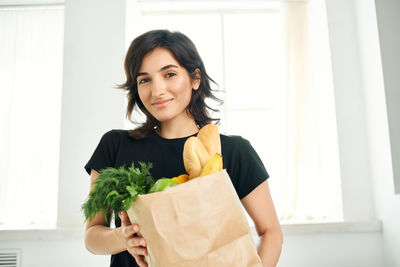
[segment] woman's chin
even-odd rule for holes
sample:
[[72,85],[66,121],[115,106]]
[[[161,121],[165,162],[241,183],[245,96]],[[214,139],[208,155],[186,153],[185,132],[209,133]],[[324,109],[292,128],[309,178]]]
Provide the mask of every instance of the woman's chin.
[[155,116],[156,119],[161,123],[167,122],[168,121],[172,119],[174,117],[170,116],[167,116],[164,115],[160,116]]
[[178,112],[170,110],[171,111],[167,112],[161,113],[163,112],[152,114],[160,123],[163,123],[168,122],[174,120],[174,121],[179,120],[187,120],[188,118],[185,112],[183,111]]

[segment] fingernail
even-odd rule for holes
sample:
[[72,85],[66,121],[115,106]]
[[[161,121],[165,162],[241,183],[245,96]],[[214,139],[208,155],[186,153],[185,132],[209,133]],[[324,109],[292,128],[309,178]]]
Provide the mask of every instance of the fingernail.
[[135,224],[134,229],[134,231],[138,231],[138,228]]

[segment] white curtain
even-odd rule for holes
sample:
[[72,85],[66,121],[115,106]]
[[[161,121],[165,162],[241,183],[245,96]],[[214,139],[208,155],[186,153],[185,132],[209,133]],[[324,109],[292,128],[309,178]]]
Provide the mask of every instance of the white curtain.
[[322,25],[324,21],[324,17],[316,17],[317,12],[325,12],[321,6],[315,6],[315,1],[306,2],[285,2],[283,6],[285,31],[286,55],[286,79],[287,101],[286,115],[287,129],[285,153],[285,166],[283,195],[284,204],[279,215],[282,221],[302,222],[333,221],[340,220],[341,214],[340,181],[337,152],[337,145],[332,88],[332,84],[328,67],[330,65],[327,35],[321,34],[325,32]]
[[0,8],[0,183],[0,228],[47,227],[56,223],[59,145],[62,75],[62,59],[64,10],[62,6],[27,8]]

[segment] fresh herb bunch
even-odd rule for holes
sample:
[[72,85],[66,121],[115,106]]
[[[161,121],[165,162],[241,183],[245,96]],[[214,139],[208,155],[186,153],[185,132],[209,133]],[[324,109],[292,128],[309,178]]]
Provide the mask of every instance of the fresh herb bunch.
[[95,214],[102,210],[106,222],[108,223],[107,212],[109,208],[113,211],[115,216],[122,210],[128,210],[131,205],[131,202],[136,201],[137,196],[140,194],[146,194],[155,182],[151,175],[149,170],[152,168],[152,163],[139,162],[140,168],[135,168],[133,161],[132,164],[127,170],[123,165],[118,169],[110,167],[104,169],[100,171],[100,174],[94,183],[94,188],[90,193],[87,201],[81,206],[85,216],[85,220],[92,220]]

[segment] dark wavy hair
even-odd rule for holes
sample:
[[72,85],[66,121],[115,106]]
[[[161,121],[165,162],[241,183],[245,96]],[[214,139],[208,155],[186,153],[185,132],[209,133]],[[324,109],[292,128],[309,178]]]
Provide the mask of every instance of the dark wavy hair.
[[[153,30],[142,34],[132,41],[126,55],[124,65],[126,77],[126,82],[117,86],[117,88],[127,90],[128,102],[126,112],[127,119],[139,127],[129,131],[129,135],[136,139],[141,139],[147,137],[160,127],[160,122],[149,113],[144,106],[139,97],[136,78],[145,55],[158,47],[166,48],[172,53],[174,57],[188,72],[192,80],[197,78],[194,71],[198,68],[200,71],[200,85],[198,90],[192,90],[192,96],[186,112],[190,112],[199,128],[214,121],[218,124],[220,120],[210,117],[208,110],[216,112],[219,110],[212,108],[205,103],[205,98],[210,98],[221,104],[224,102],[218,98],[213,94],[210,86],[210,82],[217,83],[208,76],[202,60],[193,42],[185,35],[177,31],[172,32],[168,30]],[[142,111],[146,117],[146,121],[143,123],[134,122],[131,117],[133,110]]]

